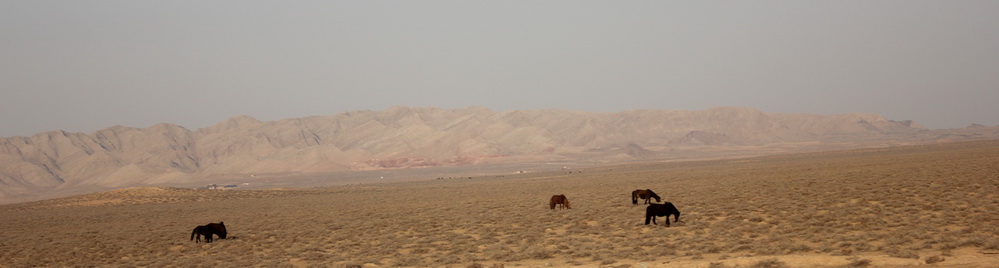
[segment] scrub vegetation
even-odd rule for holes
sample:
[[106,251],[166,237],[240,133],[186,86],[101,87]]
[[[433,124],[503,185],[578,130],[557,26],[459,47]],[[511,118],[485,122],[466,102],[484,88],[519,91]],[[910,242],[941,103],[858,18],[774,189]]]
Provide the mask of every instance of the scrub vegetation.
[[[636,164],[482,177],[292,189],[218,191],[175,188],[132,188],[51,200],[0,206],[0,267],[51,266],[107,266],[374,267],[401,266],[468,267],[565,266],[647,267],[793,267],[806,266],[851,267],[907,265],[956,265],[966,267],[994,267],[999,261],[999,166],[999,141],[972,142],[787,155],[723,160]],[[669,227],[644,224],[645,206],[631,204],[631,190],[651,188],[681,211],[682,222]],[[188,240],[193,227],[224,220],[230,238],[206,244]],[[572,203],[572,209],[549,209],[549,197],[563,193]]]

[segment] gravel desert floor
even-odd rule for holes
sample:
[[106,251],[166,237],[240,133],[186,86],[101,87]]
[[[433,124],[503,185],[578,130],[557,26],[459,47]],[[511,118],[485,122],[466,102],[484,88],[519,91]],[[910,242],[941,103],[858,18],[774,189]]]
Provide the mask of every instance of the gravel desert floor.
[[[156,187],[124,189],[72,197],[0,206],[0,267],[112,266],[117,267],[558,267],[571,266],[608,267],[999,267],[999,146],[999,141],[968,142],[704,161],[631,164],[595,168],[450,179],[427,178],[421,181],[335,186],[301,189],[236,190],[227,191]],[[669,226],[644,224],[645,204],[632,204],[631,192],[636,189],[652,189],[682,212],[681,222]],[[189,239],[193,227],[224,220],[229,238],[201,244]],[[549,209],[549,197],[563,193],[571,201],[571,209]]]

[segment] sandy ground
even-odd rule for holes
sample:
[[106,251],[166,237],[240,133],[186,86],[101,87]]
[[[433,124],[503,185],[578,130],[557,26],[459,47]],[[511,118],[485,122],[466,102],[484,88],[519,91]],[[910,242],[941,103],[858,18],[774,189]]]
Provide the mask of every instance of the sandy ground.
[[[226,191],[157,187],[132,188],[0,207],[0,267],[54,267],[75,266],[150,267],[176,266],[195,267],[742,267],[999,267],[999,168],[999,141],[976,142],[788,155],[722,160],[639,164],[453,179],[428,178],[421,181],[279,189]],[[669,227],[644,224],[644,205],[631,203],[630,191],[649,188],[680,208],[684,222]],[[225,221],[231,237],[208,244],[189,240],[194,226]],[[564,193],[572,203],[572,209],[548,209],[548,197]]]

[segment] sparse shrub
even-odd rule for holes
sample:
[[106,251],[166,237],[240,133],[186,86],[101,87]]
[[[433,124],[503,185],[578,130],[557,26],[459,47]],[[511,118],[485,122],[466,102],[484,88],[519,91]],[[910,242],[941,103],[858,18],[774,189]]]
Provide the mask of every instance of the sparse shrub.
[[300,254],[302,259],[304,260],[311,261],[320,261],[325,260],[327,256],[324,254],[320,252],[305,252],[301,254]]
[[803,252],[808,252],[813,251],[811,247],[807,245],[799,243],[787,243],[789,244],[784,244],[780,245],[782,246],[783,253],[787,254]]
[[941,251],[941,256],[945,256],[949,257],[953,256],[953,252],[950,250],[945,250]]
[[655,253],[662,256],[675,256],[678,254],[676,250],[672,247],[659,247],[658,249],[653,251]]
[[708,267],[709,268],[725,268],[730,267],[720,262],[711,262]]
[[415,255],[402,255],[396,257],[393,264],[395,266],[418,266],[422,265],[423,259],[422,257]]
[[891,257],[902,258],[916,259],[919,259],[919,255],[915,252],[910,250],[900,250],[896,249],[894,250],[890,250],[886,253]]
[[570,253],[569,252],[569,257],[572,258],[583,258],[592,256],[592,254],[587,250],[577,250]]
[[440,257],[435,260],[435,263],[442,264],[454,264],[459,263],[462,261],[460,257],[458,255],[446,254],[445,255]]
[[356,263],[350,262],[346,262],[334,266],[334,267],[341,268],[362,268],[363,266],[363,265]]
[[851,258],[851,262],[850,263],[845,266],[847,267],[867,267],[871,265],[871,260],[867,259]]
[[483,250],[483,254],[485,255],[487,259],[493,260],[508,261],[515,261],[520,260],[513,251],[508,248],[507,246],[499,244],[495,244],[488,246]]
[[956,242],[949,242],[945,243],[943,243],[937,247],[939,248],[937,249],[944,250],[952,250],[958,248],[958,243]]
[[735,244],[737,245],[733,245],[727,250],[730,252],[735,252],[748,251],[752,249],[752,245],[750,244]]
[[260,263],[259,265],[261,265],[265,267],[279,267],[286,268],[291,267],[293,268],[294,266],[286,262],[285,262],[278,260],[268,260]]
[[521,252],[524,259],[547,259],[552,257],[552,253],[548,250],[542,247],[538,246],[531,246]]
[[925,263],[928,264],[932,264],[942,262],[946,259],[942,256],[938,255],[935,256],[932,256],[925,259]]
[[757,254],[766,255],[774,255],[782,253],[780,249],[777,244],[765,243],[761,243],[757,244],[751,246],[752,250],[750,251]]
[[988,250],[999,250],[999,240],[992,240],[992,241],[985,243],[982,247],[983,249]]
[[767,259],[755,263],[751,265],[750,266],[750,267],[755,268],[781,268],[788,267],[785,263],[779,260],[775,259]]

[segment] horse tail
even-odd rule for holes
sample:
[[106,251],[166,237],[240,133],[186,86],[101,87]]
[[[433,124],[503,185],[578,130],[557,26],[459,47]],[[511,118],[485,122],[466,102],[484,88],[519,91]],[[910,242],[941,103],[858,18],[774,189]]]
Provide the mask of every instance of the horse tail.
[[637,197],[638,193],[637,190],[632,192],[632,200],[633,204],[637,204]]
[[195,236],[197,233],[197,228],[195,228],[192,232],[191,236],[191,240],[194,240]]

